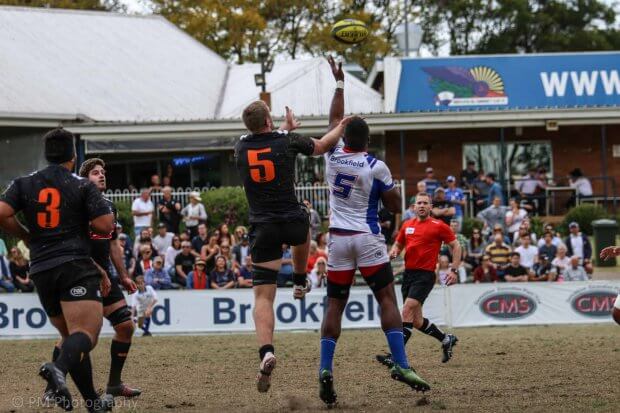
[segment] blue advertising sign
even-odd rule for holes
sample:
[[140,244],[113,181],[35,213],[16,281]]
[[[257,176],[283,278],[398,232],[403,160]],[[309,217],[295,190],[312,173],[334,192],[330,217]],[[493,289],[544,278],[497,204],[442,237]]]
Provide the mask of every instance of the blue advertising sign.
[[484,56],[441,58],[403,59],[395,112],[471,110],[524,109],[530,108],[620,106],[620,53],[592,53]]

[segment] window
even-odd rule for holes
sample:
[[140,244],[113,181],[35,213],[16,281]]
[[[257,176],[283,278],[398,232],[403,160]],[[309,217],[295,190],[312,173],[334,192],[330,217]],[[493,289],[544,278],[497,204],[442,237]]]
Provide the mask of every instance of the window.
[[[551,142],[506,142],[506,158],[504,179],[517,179],[527,174],[528,167],[543,168],[547,171],[547,176],[551,178],[553,171]],[[463,145],[463,167],[465,168],[467,161],[473,160],[476,164],[476,168],[481,168],[486,172],[495,172],[500,178],[501,160],[499,143],[469,143]]]

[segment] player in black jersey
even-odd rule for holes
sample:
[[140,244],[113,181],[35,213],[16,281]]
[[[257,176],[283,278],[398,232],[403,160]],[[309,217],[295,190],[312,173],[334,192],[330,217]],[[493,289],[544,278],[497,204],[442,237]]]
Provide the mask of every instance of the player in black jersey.
[[[40,301],[51,322],[58,330],[63,339],[56,362],[44,363],[39,373],[53,389],[56,402],[67,411],[73,408],[71,396],[66,384],[66,374],[70,373],[85,400],[89,411],[103,411],[111,407],[108,398],[106,404],[99,398],[94,389],[89,352],[95,347],[102,323],[103,311],[100,288],[102,274],[90,257],[88,241],[89,222],[92,230],[101,234],[109,234],[114,228],[114,216],[107,202],[92,183],[71,173],[75,164],[74,136],[64,129],[55,129],[45,135],[45,157],[51,165],[30,175],[15,179],[0,199],[0,228],[12,235],[22,239],[29,245],[31,253],[30,275],[35,284]],[[21,210],[25,220],[25,227],[15,216]]]
[[[281,266],[282,244],[292,245],[294,297],[300,300],[309,289],[306,274],[310,237],[308,212],[298,200],[294,191],[294,172],[296,156],[301,153],[307,156],[324,154],[336,145],[351,117],[345,118],[329,132],[319,140],[292,133],[300,124],[287,106],[285,123],[276,131],[268,107],[263,101],[256,101],[244,109],[242,118],[250,134],[242,136],[235,147],[236,165],[242,179],[250,210],[250,234],[253,280],[255,301],[254,314],[261,363],[257,377],[258,392],[266,392],[270,386],[270,377],[276,362],[273,344],[274,318],[273,307],[276,290],[276,278]],[[342,80],[339,79],[332,103],[344,100]],[[333,59],[328,59],[335,76],[337,69]]]
[[[113,327],[115,332],[110,348],[111,358],[111,364],[106,393],[115,397],[120,396],[131,398],[141,395],[141,391],[124,384],[121,379],[122,370],[130,348],[134,329],[131,313],[119,284],[121,284],[131,295],[138,288],[128,274],[124,264],[124,260],[116,230],[108,234],[102,235],[92,231],[89,232],[91,257],[107,274],[110,281],[110,292],[103,297],[103,314]],[[106,190],[106,174],[104,161],[98,158],[93,158],[85,161],[79,169],[79,176],[90,180],[102,192]],[[105,199],[114,214],[116,226],[117,215],[115,206],[112,202]],[[118,273],[118,277],[110,277],[110,266],[111,262]],[[53,361],[57,356],[60,349],[56,345],[53,355]],[[48,395],[50,388],[45,393]]]

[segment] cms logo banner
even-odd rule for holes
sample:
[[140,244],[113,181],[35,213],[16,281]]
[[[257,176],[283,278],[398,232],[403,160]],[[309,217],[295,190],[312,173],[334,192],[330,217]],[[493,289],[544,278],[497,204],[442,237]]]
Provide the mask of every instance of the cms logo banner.
[[525,318],[533,314],[538,308],[538,300],[535,295],[524,290],[499,290],[486,293],[479,298],[478,303],[480,311],[487,316],[495,319],[510,320],[515,320]]

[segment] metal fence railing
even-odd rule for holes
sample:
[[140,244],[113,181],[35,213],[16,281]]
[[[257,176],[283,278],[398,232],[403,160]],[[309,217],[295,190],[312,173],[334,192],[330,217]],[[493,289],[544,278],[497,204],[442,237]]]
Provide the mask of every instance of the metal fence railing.
[[[311,202],[313,206],[323,217],[327,217],[329,213],[329,186],[324,183],[310,185],[299,185],[294,188],[299,201],[307,199]],[[126,189],[122,190],[108,190],[103,194],[114,203],[119,203],[123,202],[130,203],[140,196],[140,192],[136,190],[131,190]],[[182,208],[189,202],[189,194],[194,191],[205,192],[216,189],[214,187],[204,188],[181,188],[173,189],[172,193],[172,197],[182,204]],[[396,181],[396,187],[400,189],[402,200],[402,210],[406,210],[405,187],[404,180]],[[162,198],[162,193],[158,191],[152,191],[151,196],[152,203],[157,204]]]

